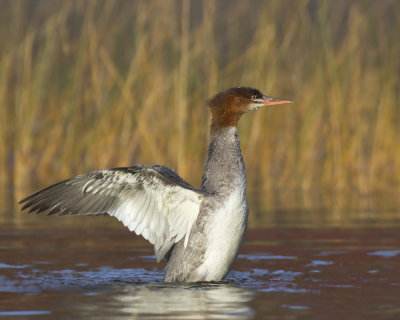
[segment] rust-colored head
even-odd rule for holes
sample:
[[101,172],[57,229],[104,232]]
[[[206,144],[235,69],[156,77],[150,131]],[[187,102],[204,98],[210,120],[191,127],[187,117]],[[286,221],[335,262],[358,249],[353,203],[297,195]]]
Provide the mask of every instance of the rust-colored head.
[[241,116],[249,111],[257,109],[264,106],[271,106],[280,104],[293,103],[292,100],[274,98],[263,95],[259,90],[249,87],[233,87],[217,94],[206,102],[210,108],[212,115],[212,126],[213,130],[217,130],[219,128],[233,126],[237,126],[238,121]]

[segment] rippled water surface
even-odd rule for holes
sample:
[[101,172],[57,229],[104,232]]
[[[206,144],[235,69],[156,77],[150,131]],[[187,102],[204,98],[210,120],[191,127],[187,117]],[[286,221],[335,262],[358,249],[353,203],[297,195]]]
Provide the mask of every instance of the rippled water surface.
[[[373,220],[340,228],[332,224],[309,227],[304,223],[297,227],[293,223],[255,228],[250,228],[239,256],[226,280],[218,283],[189,284],[179,285],[162,283],[163,264],[157,264],[150,245],[132,234],[110,217],[48,217],[16,213],[18,219],[4,220],[0,228],[0,318],[11,319],[139,319],[143,318],[154,319],[388,319],[400,319],[400,224],[398,220],[388,221]],[[281,212],[283,221],[291,221],[290,217]]]

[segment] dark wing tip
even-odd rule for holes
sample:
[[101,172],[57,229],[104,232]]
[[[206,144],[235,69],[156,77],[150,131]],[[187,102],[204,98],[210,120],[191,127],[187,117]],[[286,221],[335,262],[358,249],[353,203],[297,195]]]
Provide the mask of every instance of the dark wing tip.
[[[21,208],[21,212],[22,211],[32,206],[32,204],[31,203],[27,203]],[[21,201],[18,203],[20,204],[23,202]],[[32,208],[31,210],[28,212],[31,212]],[[27,200],[22,201],[24,202]]]
[[65,180],[64,180],[44,188],[28,196],[27,196],[18,202],[20,205],[24,203],[25,203],[21,210],[22,211],[34,205],[35,203],[35,199],[36,201],[39,199],[36,199],[45,193],[45,192],[49,191],[54,188],[65,184],[72,179],[67,179]]
[[[41,190],[35,193],[28,196],[27,196],[19,201],[18,204],[22,204],[25,203],[30,200],[36,195],[43,190],[46,190],[44,189]],[[26,203],[24,207],[27,205]]]

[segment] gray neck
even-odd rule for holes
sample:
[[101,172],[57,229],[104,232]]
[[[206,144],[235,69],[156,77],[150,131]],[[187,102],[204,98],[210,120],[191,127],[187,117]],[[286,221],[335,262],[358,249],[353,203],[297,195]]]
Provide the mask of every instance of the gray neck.
[[212,130],[211,133],[205,169],[203,176],[201,189],[209,193],[217,193],[223,195],[228,195],[241,185],[246,183],[245,168],[241,152],[240,143],[238,137],[238,131],[236,127],[225,127],[217,129],[216,131]]

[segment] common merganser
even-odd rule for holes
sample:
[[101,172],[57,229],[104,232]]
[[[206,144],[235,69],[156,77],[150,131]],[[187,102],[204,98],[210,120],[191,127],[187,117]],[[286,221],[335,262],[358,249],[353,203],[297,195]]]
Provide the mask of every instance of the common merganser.
[[261,107],[289,103],[293,101],[265,96],[259,90],[248,87],[235,87],[219,93],[207,101],[212,115],[209,146],[201,188],[196,188],[185,181],[173,170],[164,166],[152,166],[140,165],[129,167],[99,170],[84,174],[59,182],[33,194],[20,201],[25,204],[22,209],[30,208],[29,212],[65,215],[99,215],[106,214],[115,217],[137,235],[141,235],[153,245],[158,262],[164,258],[168,261],[166,267],[164,281],[175,282],[220,281],[227,275],[239,251],[247,225],[248,213],[248,204],[246,196],[246,184],[245,167],[242,156],[238,134],[237,124],[240,117],[247,112]]

